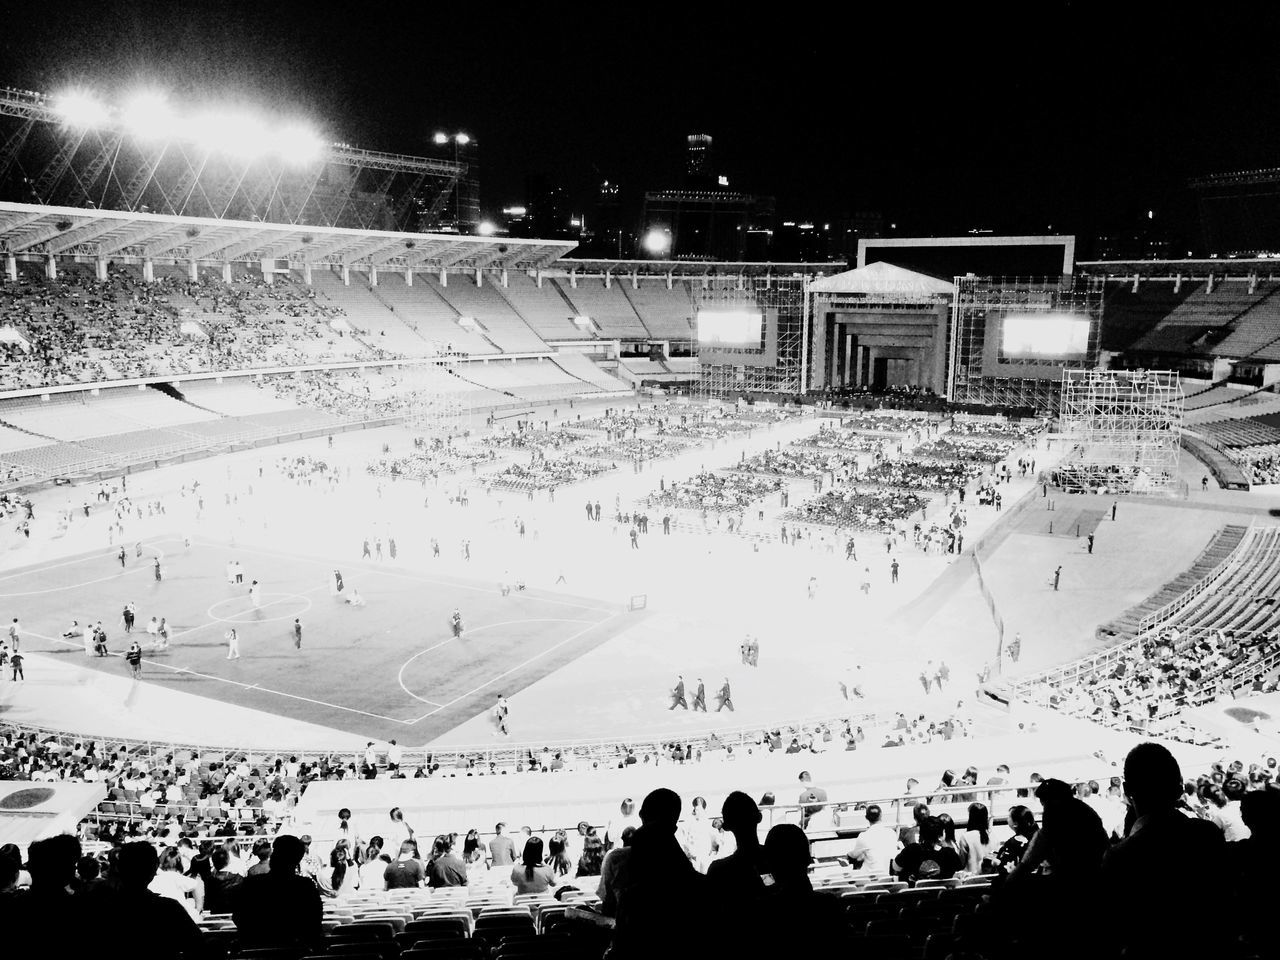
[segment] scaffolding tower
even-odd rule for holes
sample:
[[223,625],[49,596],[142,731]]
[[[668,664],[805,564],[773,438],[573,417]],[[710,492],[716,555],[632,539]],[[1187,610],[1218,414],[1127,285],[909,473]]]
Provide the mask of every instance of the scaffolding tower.
[[1069,492],[1168,493],[1178,488],[1180,446],[1184,412],[1184,396],[1177,371],[1123,371],[1066,369],[1062,379],[1060,431],[1075,447],[1059,467],[1059,485]]
[[468,400],[470,393],[463,388],[457,373],[457,356],[452,354],[444,354],[435,362],[413,367],[403,367],[407,389],[404,393],[404,421],[415,437],[421,437],[428,448],[448,447],[453,439],[464,436],[470,428],[471,410]]
[[802,277],[761,276],[704,280],[697,309],[736,308],[759,309],[765,318],[761,346],[731,348],[698,344],[698,376],[693,389],[694,396],[704,399],[723,399],[756,394],[800,394],[804,389],[806,309],[805,281]]

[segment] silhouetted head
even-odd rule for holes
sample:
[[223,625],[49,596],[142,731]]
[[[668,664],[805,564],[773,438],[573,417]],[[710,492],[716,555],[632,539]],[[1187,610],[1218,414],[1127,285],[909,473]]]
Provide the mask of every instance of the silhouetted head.
[[674,834],[679,820],[682,804],[679,795],[667,788],[657,788],[646,796],[640,808],[640,819],[643,826],[653,831]]
[[764,844],[766,862],[776,883],[786,885],[808,884],[808,868],[812,861],[808,838],[798,824],[777,824],[770,829]]
[[735,835],[746,835],[754,838],[757,834],[757,828],[763,819],[758,806],[750,796],[740,791],[733,791],[724,800],[721,811],[724,828]]
[[1182,775],[1177,761],[1165,746],[1152,741],[1146,741],[1135,746],[1126,757],[1124,765],[1124,785],[1126,794],[1132,803],[1137,816],[1172,808],[1177,804],[1182,794]]
[[306,845],[301,838],[285,835],[279,835],[273,843],[270,864],[270,871],[288,874],[296,871],[306,852]]

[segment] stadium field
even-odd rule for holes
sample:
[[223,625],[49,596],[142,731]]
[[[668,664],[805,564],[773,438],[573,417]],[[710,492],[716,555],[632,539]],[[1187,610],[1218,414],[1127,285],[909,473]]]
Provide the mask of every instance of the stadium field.
[[[123,568],[117,553],[103,550],[0,575],[0,607],[21,621],[22,651],[73,657],[96,669],[125,674],[123,655],[129,644],[121,616],[126,602],[136,604],[135,633],[144,647],[143,681],[361,735],[418,746],[488,708],[499,693],[509,695],[611,638],[641,615],[592,599],[540,591],[513,591],[505,597],[496,583],[396,570],[394,562],[343,564],[344,592],[336,596],[331,586],[333,564],[292,553],[193,539],[188,548],[180,535],[143,540],[141,557],[130,543]],[[86,656],[83,639],[63,637],[74,619],[83,624],[101,621],[108,637],[109,657]],[[171,638],[168,650],[151,651],[145,628],[152,616],[167,618]],[[227,630],[238,630],[241,658],[228,660]],[[238,560],[244,572],[243,584],[228,583],[227,563]],[[456,607],[464,621],[463,637],[454,639],[449,620]],[[261,598],[256,609],[249,598],[249,583],[260,580]],[[294,647],[294,618],[304,625],[301,650]],[[357,589],[366,605],[353,607],[344,599]],[[152,561],[160,556],[163,580],[155,581]],[[209,731],[207,742],[220,742],[218,731]]]

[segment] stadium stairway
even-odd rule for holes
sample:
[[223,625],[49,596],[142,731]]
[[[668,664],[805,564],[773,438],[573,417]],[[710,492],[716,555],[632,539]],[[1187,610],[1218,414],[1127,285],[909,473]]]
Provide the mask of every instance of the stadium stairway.
[[1227,525],[1217,532],[1191,566],[1138,604],[1130,608],[1119,617],[1097,628],[1096,635],[1101,640],[1127,640],[1137,635],[1142,619],[1184,596],[1201,582],[1230,562],[1245,539],[1247,528],[1239,525]]

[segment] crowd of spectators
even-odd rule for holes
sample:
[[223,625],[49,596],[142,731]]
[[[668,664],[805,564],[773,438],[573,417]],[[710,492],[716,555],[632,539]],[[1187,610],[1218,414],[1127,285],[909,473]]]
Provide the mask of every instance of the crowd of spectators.
[[739,472],[767,474],[792,478],[812,478],[831,477],[834,483],[848,482],[856,478],[859,460],[856,455],[803,447],[789,447],[773,450],[766,450],[750,457],[744,456],[732,469]]
[[657,506],[715,512],[738,512],[771,495],[781,493],[785,483],[780,477],[765,475],[722,474],[703,471],[685,480],[664,483],[661,489],[648,495],[645,502],[650,507]]
[[923,510],[929,503],[929,496],[905,490],[846,487],[837,487],[806,501],[783,515],[786,519],[873,532],[884,532],[894,530],[896,524]]
[[[610,823],[539,833],[498,823],[486,843],[477,829],[419,839],[406,823],[393,834],[372,834],[340,810],[337,840],[319,851],[310,837],[284,834],[246,849],[236,838],[166,844],[129,840],[98,856],[86,855],[78,839],[62,835],[33,843],[25,858],[12,845],[0,849],[0,920],[11,930],[52,931],[72,917],[93,932],[127,920],[147,938],[146,956],[197,957],[203,952],[198,918],[214,912],[232,919],[239,948],[282,948],[305,952],[323,946],[327,902],[387,902],[391,895],[427,886],[433,897],[453,888],[473,887],[550,901],[571,891],[582,892],[580,919],[596,914],[611,930],[610,958],[657,957],[673,939],[685,949],[771,956],[829,948],[890,949],[871,924],[892,923],[901,956],[945,930],[951,955],[1001,958],[1036,953],[1065,957],[1087,952],[1131,960],[1175,956],[1267,957],[1274,955],[1274,859],[1280,834],[1280,798],[1273,765],[1218,764],[1192,780],[1163,745],[1150,741],[1135,745],[1111,780],[1073,783],[1034,775],[1029,787],[1012,786],[1003,767],[984,783],[974,767],[959,777],[947,770],[932,797],[910,781],[904,819],[895,823],[877,803],[857,806],[857,836],[815,865],[810,835],[831,806],[824,791],[802,772],[795,802],[800,821],[766,824],[765,812],[776,798],[729,791],[718,810],[660,787],[638,803],[626,798]],[[909,900],[857,895],[877,878],[895,878],[921,891]],[[107,936],[96,955],[138,955],[137,942]],[[944,890],[973,878],[969,901]]]
[[72,266],[64,269],[56,281],[25,273],[16,284],[0,284],[0,327],[10,327],[23,340],[6,343],[0,361],[7,382],[22,388],[178,373],[294,364],[326,359],[391,356],[360,341],[339,308],[319,300],[313,291],[282,278],[269,285],[258,275],[238,275],[230,285],[204,275],[197,280],[165,274],[148,283],[132,268],[110,266],[106,281],[99,281],[90,273]]
[[613,469],[612,465],[599,460],[586,460],[568,456],[554,459],[543,457],[535,459],[528,464],[510,464],[498,472],[486,474],[479,481],[487,486],[505,488],[532,493],[537,490],[554,490],[562,486],[587,480]]
[[540,452],[565,449],[580,443],[585,439],[584,435],[563,429],[545,430],[530,429],[526,430],[503,431],[483,438],[481,442],[488,447],[529,450]]
[[604,443],[590,443],[577,448],[572,452],[576,456],[617,461],[647,461],[671,458],[687,451],[689,447],[685,444],[658,437],[634,437],[618,439]]
[[1253,485],[1267,485],[1280,483],[1280,448],[1270,445],[1262,448],[1246,448],[1232,449],[1229,454],[1245,471]]
[[797,441],[797,445],[811,446],[825,449],[876,454],[882,454],[886,445],[885,439],[842,429],[823,424],[815,434]]
[[986,467],[985,463],[939,459],[928,457],[907,456],[900,458],[885,460],[866,471],[862,476],[862,481],[912,490],[947,491],[963,488],[983,474]]
[[949,434],[916,447],[912,452],[913,457],[944,459],[951,459],[986,464],[995,464],[1005,459],[1019,444],[1018,439],[986,436],[953,436]]

